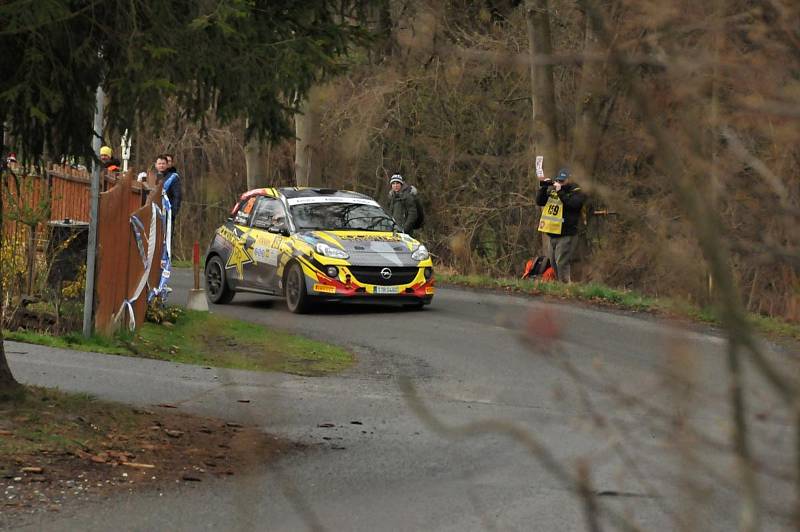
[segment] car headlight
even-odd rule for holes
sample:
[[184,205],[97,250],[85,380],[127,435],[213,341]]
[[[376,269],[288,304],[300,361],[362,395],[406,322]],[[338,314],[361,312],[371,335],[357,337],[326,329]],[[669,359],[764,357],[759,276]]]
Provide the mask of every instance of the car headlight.
[[412,254],[411,256],[413,260],[418,261],[422,261],[428,259],[430,255],[426,247],[420,244]]
[[350,257],[345,251],[336,248],[324,243],[320,242],[316,244],[315,249],[317,253],[327,257],[341,259],[346,259]]

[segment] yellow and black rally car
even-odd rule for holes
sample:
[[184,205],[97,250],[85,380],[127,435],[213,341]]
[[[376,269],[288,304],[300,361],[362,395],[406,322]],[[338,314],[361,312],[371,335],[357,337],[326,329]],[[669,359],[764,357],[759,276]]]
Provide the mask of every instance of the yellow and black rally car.
[[362,194],[334,189],[306,188],[261,188],[244,193],[234,207],[228,220],[217,230],[206,255],[205,278],[207,294],[212,303],[229,303],[237,291],[242,291],[284,296],[290,311],[300,313],[309,310],[315,301],[369,300],[398,302],[419,308],[431,303],[434,292],[434,278],[431,258],[425,246],[405,233],[375,200]]

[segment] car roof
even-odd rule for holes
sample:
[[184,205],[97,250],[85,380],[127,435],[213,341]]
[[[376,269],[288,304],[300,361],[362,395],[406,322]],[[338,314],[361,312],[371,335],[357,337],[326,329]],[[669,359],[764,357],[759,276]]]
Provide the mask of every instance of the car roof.
[[344,190],[328,188],[296,187],[283,187],[276,190],[287,199],[293,198],[310,197],[333,197],[350,198],[373,199],[368,196],[360,193]]
[[288,199],[292,198],[313,197],[326,197],[357,198],[366,199],[374,201],[372,197],[359,193],[350,191],[326,188],[298,187],[290,187],[274,188],[267,187],[249,190],[243,193],[231,209],[230,216],[236,215],[243,201],[253,197],[262,196],[278,198],[282,197]]
[[254,196],[284,197],[287,199],[293,198],[314,197],[332,197],[351,198],[374,199],[366,195],[360,193],[344,190],[328,188],[300,187],[284,187],[280,188],[260,188],[249,190],[240,195],[239,202]]

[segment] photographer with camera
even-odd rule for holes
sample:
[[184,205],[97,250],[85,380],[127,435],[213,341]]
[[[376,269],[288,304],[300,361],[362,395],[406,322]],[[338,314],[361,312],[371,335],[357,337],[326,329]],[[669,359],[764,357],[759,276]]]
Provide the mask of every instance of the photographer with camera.
[[539,177],[540,186],[536,199],[536,204],[543,207],[538,229],[545,235],[545,252],[555,270],[558,280],[567,283],[571,282],[571,269],[570,265],[575,245],[575,239],[582,208],[587,198],[581,191],[580,187],[570,181],[570,171],[566,168],[561,168],[552,180]]

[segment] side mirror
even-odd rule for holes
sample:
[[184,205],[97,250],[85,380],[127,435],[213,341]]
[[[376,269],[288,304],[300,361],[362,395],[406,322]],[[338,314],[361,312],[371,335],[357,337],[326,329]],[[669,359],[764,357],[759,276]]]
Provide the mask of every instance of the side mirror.
[[289,236],[289,231],[285,223],[280,223],[278,224],[270,225],[267,229],[268,232],[275,234],[279,234],[283,236]]

